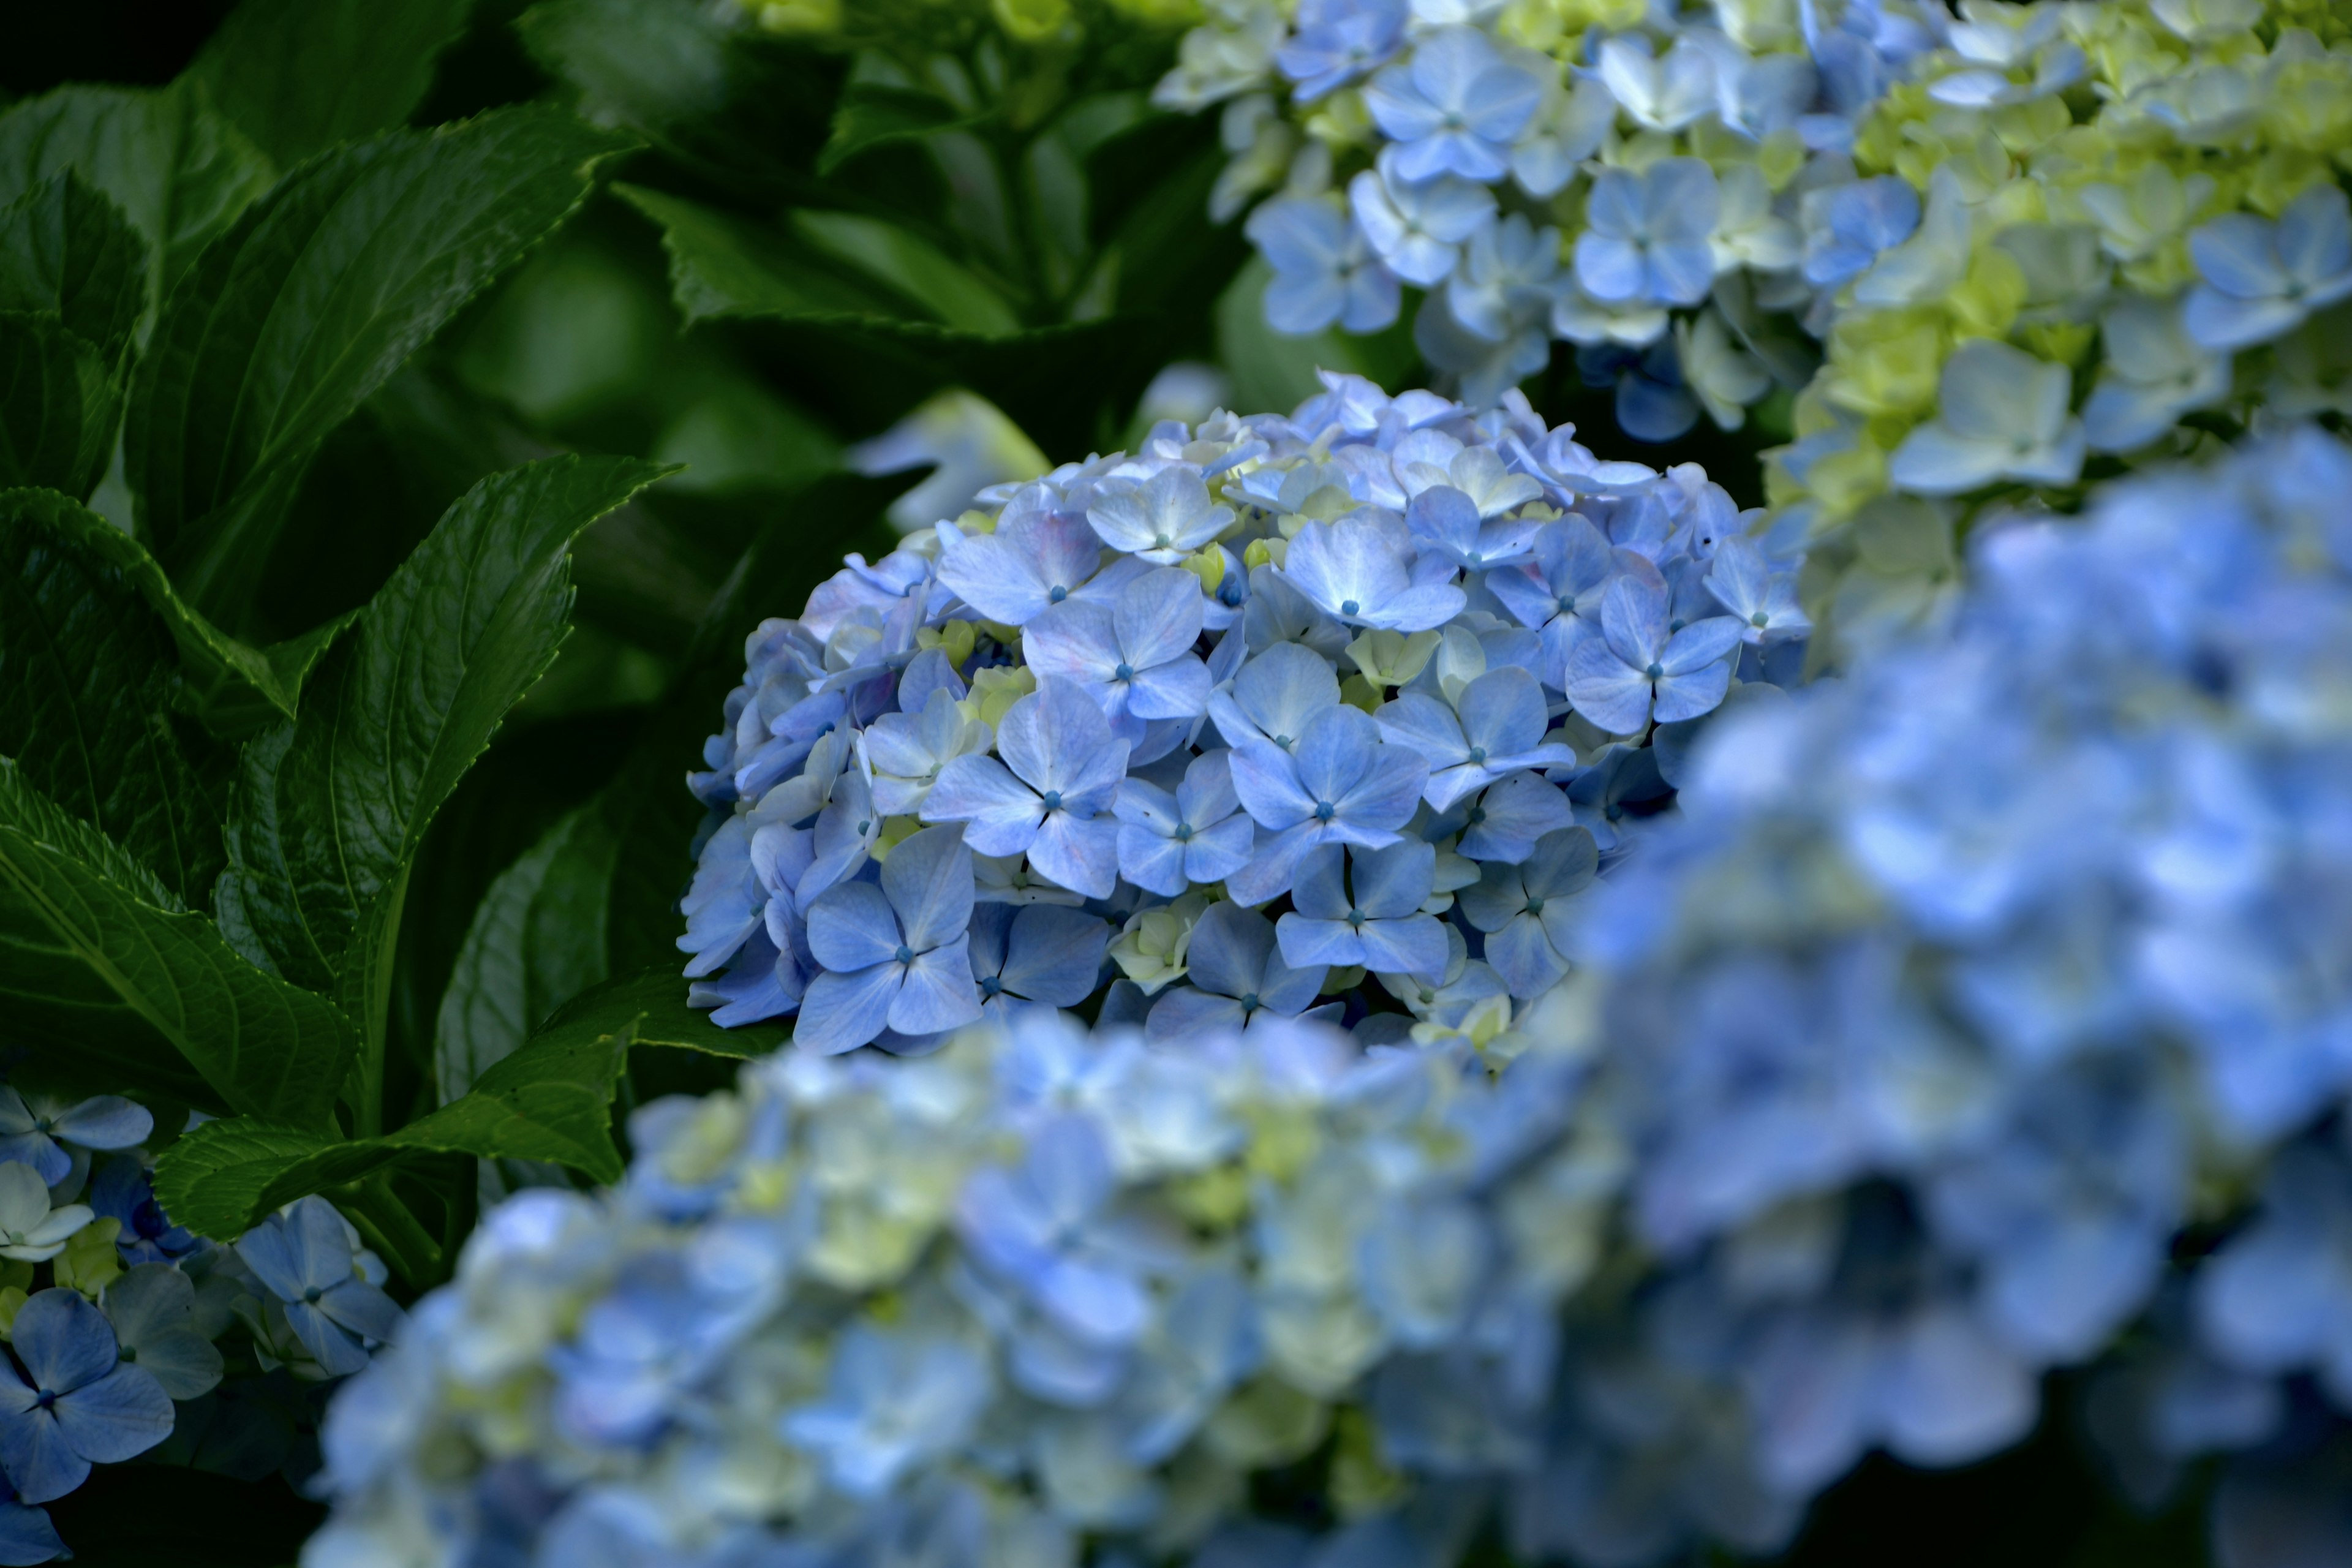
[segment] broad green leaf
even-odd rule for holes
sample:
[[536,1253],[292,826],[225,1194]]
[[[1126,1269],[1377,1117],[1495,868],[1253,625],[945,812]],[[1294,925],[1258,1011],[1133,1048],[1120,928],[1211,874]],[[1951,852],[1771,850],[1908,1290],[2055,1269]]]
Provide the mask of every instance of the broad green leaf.
[[0,116],[0,201],[15,201],[41,182],[71,168],[120,206],[151,247],[147,298],[151,310],[212,238],[224,230],[276,177],[270,160],[228,121],[211,109],[202,84],[183,80],[162,89],[70,85],[15,106]]
[[599,1182],[619,1181],[624,1170],[611,1135],[610,1101],[631,1045],[634,1016],[605,1025],[583,1022],[548,1030],[486,1072],[469,1094],[415,1122],[383,1136],[345,1141],[260,1119],[241,1118],[204,1124],[176,1142],[157,1162],[158,1199],[174,1222],[222,1241],[232,1241],[269,1211],[302,1196],[364,1178],[410,1153],[431,1152],[545,1161],[567,1165]]
[[126,465],[142,532],[194,605],[234,631],[303,466],[323,438],[393,374],[478,290],[580,205],[600,164],[627,144],[562,113],[528,107],[498,110],[436,133],[400,132],[327,154],[290,176],[215,244],[171,295],[140,369],[125,438]]
[[518,1049],[555,1006],[604,980],[607,973],[605,922],[613,874],[621,845],[596,801],[569,813],[493,882],[475,911],[440,1004],[436,1039],[436,1064],[440,1100],[446,1104],[466,1094],[483,1072]]
[[743,193],[808,189],[808,165],[826,139],[841,65],[803,45],[761,33],[741,6],[646,3],[642,0],[546,0],[524,13],[516,26],[533,58],[578,94],[583,113],[601,123],[619,124],[645,136],[719,188]]
[[635,1045],[666,1047],[730,1058],[750,1058],[772,1052],[788,1042],[791,1031],[782,1024],[766,1023],[729,1029],[712,1023],[708,1011],[688,1005],[689,984],[675,964],[609,982],[584,992],[555,1011],[541,1026],[546,1033],[596,1029],[611,1032],[633,1022]]
[[259,972],[229,949],[209,920],[176,909],[168,891],[95,829],[39,795],[11,762],[0,761],[0,1007],[12,1040],[28,1048],[27,1074],[68,1085],[146,1090],[210,1109],[260,1116],[298,1127],[323,1127],[351,1053],[352,1036],[347,1021],[328,1000]]
[[[667,470],[640,459],[562,457],[489,477],[467,492],[380,592],[313,675],[297,717],[250,742],[241,760],[226,831],[229,862],[215,900],[225,931],[242,952],[283,975],[316,988],[336,987],[365,1030],[369,1052],[379,1052],[405,872],[433,817],[510,709],[549,667],[567,630],[572,595],[567,552],[579,531]],[[362,1104],[363,1129],[381,1108]],[[366,1078],[362,1096],[381,1087]]]
[[0,311],[0,486],[51,488],[80,498],[96,488],[108,461],[120,405],[114,375],[98,347],[68,330],[56,311]]
[[183,678],[180,700],[216,737],[237,740],[272,721],[293,716],[303,679],[351,618],[344,616],[284,643],[257,649],[226,635],[181,600],[159,565],[132,536],[66,497],[46,489],[0,490],[0,519],[19,517],[74,542],[76,547],[122,574],[156,614],[177,647]]
[[93,826],[153,873],[179,902],[203,903],[222,864],[219,822],[189,752],[205,739],[183,734],[173,718],[181,686],[171,633],[108,544],[110,535],[136,552],[136,544],[63,496],[42,490],[0,491],[0,755],[14,757],[24,779],[55,804]]
[[985,116],[966,113],[932,92],[863,81],[846,87],[834,113],[830,135],[816,162],[819,174],[829,175],[847,161],[872,148],[919,140],[941,132],[966,129],[982,122]]
[[908,308],[888,290],[850,276],[809,256],[779,229],[707,205],[640,187],[615,184],[614,192],[661,226],[675,300],[688,326],[711,318],[735,316],[833,319],[890,316]]
[[338,143],[358,140],[404,124],[431,85],[436,59],[464,29],[473,0],[244,0],[208,42],[189,72],[210,88],[215,104],[284,168]]
[[994,337],[1019,331],[1021,324],[1010,305],[989,284],[916,235],[886,221],[839,211],[801,209],[790,215],[793,231],[809,247],[866,273],[911,300],[944,326],[980,336]]
[[67,329],[94,345],[110,363],[131,340],[146,300],[146,245],[118,205],[69,169],[45,181],[0,215],[0,310],[57,311]]

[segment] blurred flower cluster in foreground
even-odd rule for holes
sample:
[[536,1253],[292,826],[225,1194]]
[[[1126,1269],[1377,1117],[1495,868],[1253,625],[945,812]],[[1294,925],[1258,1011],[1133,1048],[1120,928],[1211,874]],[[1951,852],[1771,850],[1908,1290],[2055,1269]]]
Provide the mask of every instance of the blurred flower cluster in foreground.
[[[1980,524],[1949,625],[1810,688],[1732,679],[1770,660],[1773,563],[1692,478],[1592,461],[1557,433],[1342,384],[1294,416],[1158,432],[1145,456],[1074,468],[820,589],[801,621],[766,626],[698,788],[717,806],[689,948],[734,959],[712,996],[748,1019],[799,1004],[799,1047],[746,1067],[734,1093],[640,1107],[628,1179],[606,1194],[527,1191],[487,1216],[457,1270],[331,1410],[323,1445],[336,1511],[305,1563],[868,1564],[1450,1564],[1490,1528],[1520,1560],[1641,1565],[1712,1543],[1762,1553],[1789,1541],[1814,1497],[1874,1448],[1931,1467],[1989,1456],[2034,1426],[2046,1370],[2083,1366],[2086,1423],[2125,1494],[2150,1506],[2218,1454],[2210,1528],[2224,1568],[2293,1568],[2352,1555],[2339,1479],[2352,1461],[2352,1156],[2338,1110],[2352,1067],[2352,450],[2302,429],[2200,470],[2155,470],[2101,489],[2079,521],[2019,514]],[[1598,629],[1529,625],[1505,573],[1581,601],[1582,559],[1607,578]],[[1540,789],[1572,818],[1516,842],[1461,805]],[[1306,1466],[1330,1524],[1258,1513],[1253,1476]],[[1727,619],[1718,661],[1667,672],[1675,640]]]

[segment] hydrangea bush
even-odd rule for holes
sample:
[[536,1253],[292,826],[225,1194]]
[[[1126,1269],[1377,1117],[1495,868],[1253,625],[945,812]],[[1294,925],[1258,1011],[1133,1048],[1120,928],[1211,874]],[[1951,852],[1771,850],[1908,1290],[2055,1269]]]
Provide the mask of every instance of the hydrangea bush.
[[[2227,1455],[2210,1521],[2228,1568],[2285,1568],[2352,1552],[2335,1481],[2346,1461],[2344,1043],[2352,897],[2345,669],[2352,668],[2352,450],[2306,429],[2201,472],[2160,471],[2098,491],[2082,522],[2017,514],[1982,527],[1949,627],[1899,642],[1845,679],[1791,689],[1806,631],[1780,558],[1699,474],[1598,460],[1509,397],[1489,413],[1339,379],[1295,414],[1158,429],[1141,453],[1066,467],[821,585],[801,619],[763,624],[693,789],[713,810],[681,945],[721,1022],[796,1014],[794,1047],[746,1067],[734,1092],[641,1107],[628,1179],[604,1194],[526,1192],[485,1219],[457,1273],[330,1415],[325,1479],[338,1504],[310,1565],[526,1559],[612,1563],[1454,1563],[1482,1540],[1525,1560],[1627,1565],[1785,1546],[1814,1497],[1874,1449],[1942,1467],[1998,1452],[2034,1426],[2047,1370],[2088,1365],[2086,1421],[2123,1491],[2155,1507],[2208,1455]],[[1325,1524],[1266,1508],[1252,1478],[1306,1465]]]
[[2341,8],[2301,0],[2011,5],[1996,0],[1726,0],[1694,5],[1619,0],[1218,0],[1158,96],[1189,110],[1220,103],[1230,163],[1213,206],[1223,217],[1252,205],[1246,231],[1273,269],[1265,318],[1276,332],[1381,328],[1416,289],[1415,342],[1477,405],[1547,365],[1554,339],[1568,342],[1587,381],[1615,387],[1619,424],[1642,440],[1671,440],[1703,416],[1731,429],[1776,390],[1795,395],[1769,422],[1792,437],[1767,472],[1776,512],[1829,548],[1815,617],[1862,637],[1925,612],[1952,574],[1954,524],[2024,489],[2070,506],[2116,455],[2177,451],[2261,422],[2343,412],[2352,331],[2352,225],[2341,180],[2352,152],[2352,36]]

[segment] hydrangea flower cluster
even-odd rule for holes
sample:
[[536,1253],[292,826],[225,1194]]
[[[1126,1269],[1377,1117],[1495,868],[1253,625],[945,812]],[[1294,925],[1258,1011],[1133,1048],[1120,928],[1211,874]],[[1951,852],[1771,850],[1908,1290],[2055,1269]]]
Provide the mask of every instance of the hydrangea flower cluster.
[[157,1203],[143,1146],[154,1130],[150,1111],[117,1095],[63,1102],[0,1085],[0,1335],[10,1353],[0,1357],[0,1565],[31,1565],[70,1555],[43,1505],[79,1489],[95,1466],[154,1453],[184,1462],[201,1448],[210,1468],[250,1479],[283,1468],[300,1479],[316,1466],[309,1439],[249,1401],[226,1405],[211,1397],[225,1377],[274,1377],[317,1388],[358,1370],[399,1330],[403,1313],[383,1292],[384,1269],[328,1200],[310,1196],[266,1219],[231,1247],[220,1247],[173,1224]]
[[[635,1564],[1453,1564],[1490,1525],[1519,1559],[1632,1567],[1715,1543],[1765,1553],[1786,1544],[1811,1500],[1872,1449],[1947,1466],[1986,1455],[2034,1425],[2042,1373],[2089,1363],[2087,1426],[2131,1495],[2159,1502],[2193,1460],[2227,1455],[2210,1520],[2227,1568],[2288,1568],[2352,1553],[2340,1508],[2352,1448],[2352,449],[2310,430],[2201,473],[2139,477],[2099,492],[2083,522],[2016,516],[1987,527],[1950,625],[1819,686],[1747,683],[1699,736],[1667,721],[1643,750],[1678,804],[1577,773],[1585,837],[1491,860],[1440,919],[1397,889],[1442,850],[1424,829],[1357,853],[1386,768],[1465,800],[1496,789],[1444,725],[1485,726],[1482,702],[1409,708],[1405,740],[1367,737],[1317,800],[1304,735],[1357,705],[1211,679],[1203,750],[1140,797],[1151,807],[1078,815],[1045,853],[1069,882],[1137,870],[1169,901],[1142,902],[1116,958],[1123,980],[1091,1028],[1057,1006],[1097,957],[1019,922],[1043,910],[1080,910],[1034,848],[1061,806],[1107,788],[1091,749],[1176,719],[1043,703],[1029,740],[1011,710],[1034,699],[970,663],[923,696],[937,773],[839,773],[832,789],[948,788],[956,757],[1020,810],[965,822],[1037,824],[1022,862],[974,875],[914,826],[854,888],[803,991],[802,1047],[747,1065],[735,1092],[641,1108],[620,1187],[598,1195],[534,1191],[491,1214],[400,1343],[331,1412],[323,1446],[337,1509],[305,1568],[483,1559]],[[909,1060],[812,1041],[810,1000],[827,976],[890,1017],[948,988],[950,956],[998,981],[949,1049]],[[1055,588],[1079,551],[1003,514],[1005,595],[1101,608],[1125,664],[1182,668],[1136,616]],[[1444,984],[1397,998],[1419,1020],[1383,1026],[1367,985],[1335,994],[1299,980],[1300,961],[1381,972],[1435,919],[1453,957]],[[938,600],[933,574],[903,561],[820,589],[816,603],[907,574],[859,637],[826,639],[836,673]],[[1307,1475],[1336,1521],[1320,1534],[1254,1510],[1250,1477]],[[1546,731],[1481,731],[1513,775],[1549,772]],[[805,867],[868,833],[854,820],[758,861]],[[1290,911],[1265,931],[1242,895],[1210,896],[1287,875]],[[1209,523],[1181,505],[1145,512],[1146,549]],[[1285,576],[1225,606],[1243,642]],[[1358,610],[1439,584],[1408,566]],[[786,737],[783,702],[729,762]]]
[[1793,569],[1699,470],[1601,462],[1514,395],[1483,416],[1424,392],[1391,398],[1360,379],[1338,376],[1294,414],[1159,426],[1136,456],[1114,454],[982,493],[988,506],[919,534],[877,563],[858,558],[814,592],[799,620],[763,623],[692,787],[713,813],[685,910],[695,999],[726,1026],[791,1015],[801,1050],[925,1052],[986,1014],[1026,1004],[1076,1007],[1121,977],[1103,1005],[1165,1037],[1215,1021],[1322,1014],[1387,1037],[1539,995],[1567,971],[1560,941],[1574,899],[1669,795],[1670,751],[1739,683],[1785,678],[1803,658]]
[[2352,163],[2352,26],[2341,9],[2309,0],[2148,0],[2042,5],[1898,0],[1218,0],[1158,93],[1163,105],[1196,109],[1222,101],[1230,163],[1214,206],[1225,217],[1263,196],[1246,229],[1273,271],[1265,315],[1279,331],[1373,331],[1396,318],[1405,285],[1425,290],[1414,323],[1421,352],[1476,405],[1547,364],[1554,338],[1573,343],[1587,380],[1615,384],[1619,423],[1642,439],[1671,439],[1705,415],[1729,429],[1777,386],[1793,392],[1793,442],[1776,455],[1769,498],[1847,567],[1829,626],[1913,619],[1951,567],[1954,522],[2021,488],[2065,496],[2102,455],[2183,448],[2206,431],[2346,410],[2352,339],[2352,217],[2341,181]]

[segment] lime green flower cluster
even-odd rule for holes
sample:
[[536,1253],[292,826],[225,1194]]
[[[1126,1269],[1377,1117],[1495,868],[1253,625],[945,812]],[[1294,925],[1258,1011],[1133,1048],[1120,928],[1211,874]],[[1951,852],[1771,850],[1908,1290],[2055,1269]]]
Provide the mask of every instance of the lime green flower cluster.
[[2352,166],[2352,11],[2304,0],[2130,0],[2055,6],[2058,37],[2043,47],[2079,49],[2082,75],[2058,92],[2033,92],[2034,63],[2019,59],[1973,103],[1939,86],[1979,70],[1956,49],[1885,94],[1858,129],[1852,157],[1859,176],[1895,175],[1923,195],[1927,213],[1913,238],[1828,300],[1822,368],[1795,401],[1796,442],[1772,455],[1767,486],[1775,510],[1822,546],[1814,592],[1828,622],[1853,639],[1933,609],[1952,570],[1954,536],[1988,506],[2028,498],[2070,510],[2089,481],[2139,453],[2189,454],[2264,421],[2352,412],[2352,236],[2339,184]]

